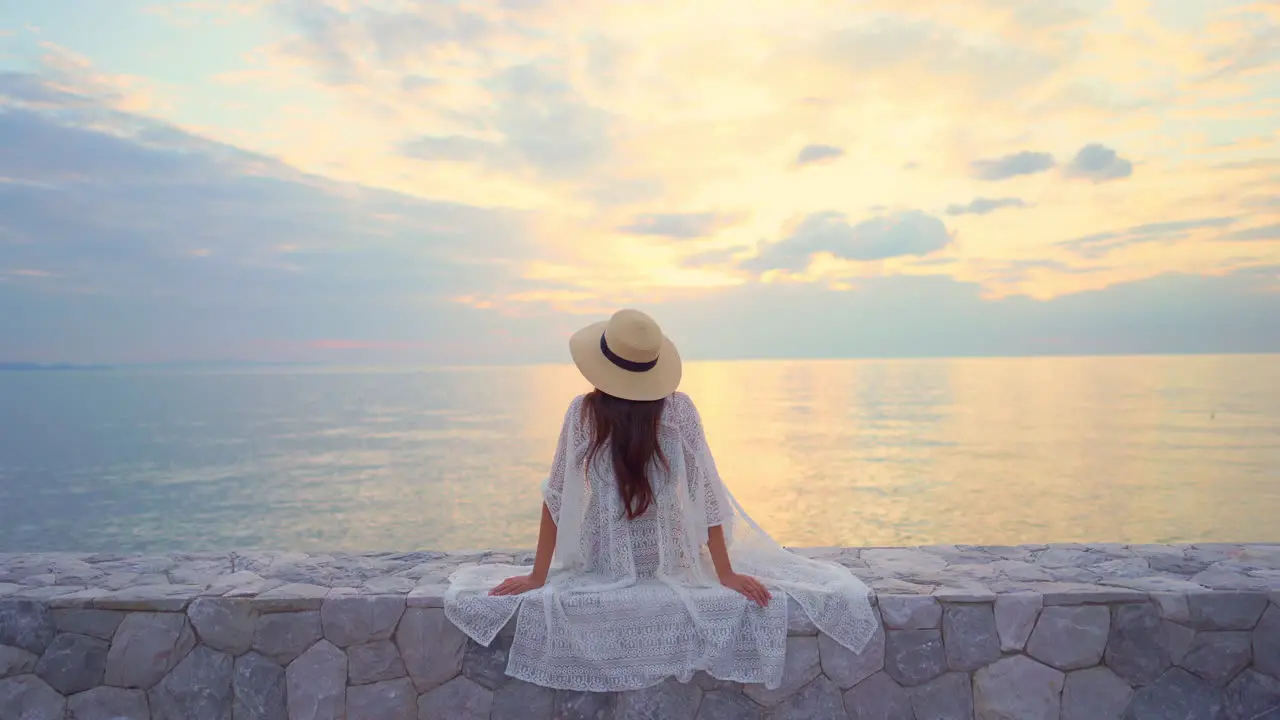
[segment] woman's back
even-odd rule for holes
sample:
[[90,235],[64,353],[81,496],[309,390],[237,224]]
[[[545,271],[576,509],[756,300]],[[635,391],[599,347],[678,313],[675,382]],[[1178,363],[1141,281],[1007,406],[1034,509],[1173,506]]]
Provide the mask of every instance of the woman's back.
[[[688,395],[678,392],[662,400],[655,414],[653,451],[645,467],[643,480],[648,489],[649,502],[642,512],[632,517],[627,513],[627,497],[615,461],[620,454],[613,443],[626,441],[608,437],[603,439],[597,452],[592,452],[599,427],[592,416],[592,395],[580,395],[570,404],[569,413],[582,413],[582,418],[570,466],[565,469],[580,477],[585,474],[586,493],[583,529],[591,544],[583,556],[590,571],[612,576],[628,574],[631,568],[621,567],[608,550],[624,543],[629,547],[636,578],[652,578],[658,572],[663,529],[681,529],[688,503],[681,502],[675,479],[685,477],[690,466],[696,466],[695,443],[700,431],[696,409]],[[660,516],[679,522],[660,522]]]

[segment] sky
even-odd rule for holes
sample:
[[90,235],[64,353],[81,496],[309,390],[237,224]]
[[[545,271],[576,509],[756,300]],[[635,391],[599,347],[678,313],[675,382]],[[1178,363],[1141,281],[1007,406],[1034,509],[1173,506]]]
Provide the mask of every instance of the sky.
[[649,311],[689,359],[1280,351],[1280,5],[1271,0],[857,0],[66,0],[0,4],[0,361],[116,363],[201,360],[475,364],[566,361],[568,334],[624,306]]

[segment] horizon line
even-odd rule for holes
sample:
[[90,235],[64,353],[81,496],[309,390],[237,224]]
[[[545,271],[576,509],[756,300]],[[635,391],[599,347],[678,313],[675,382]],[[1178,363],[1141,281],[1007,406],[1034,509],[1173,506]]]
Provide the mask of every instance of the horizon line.
[[[0,361],[0,372],[25,372],[177,367],[317,367],[340,368],[419,368],[442,369],[498,368],[573,365],[570,359],[523,362],[476,362],[448,363],[393,360],[375,361],[307,360],[234,360],[195,359],[187,360],[129,361],[124,362],[76,361]],[[833,362],[855,360],[937,360],[964,359],[1081,358],[1220,357],[1264,357],[1280,355],[1280,349],[1260,351],[1213,350],[1209,351],[1102,351],[1076,352],[1064,351],[1013,353],[896,354],[830,355],[826,356],[802,355],[767,355],[728,357],[684,357],[684,363],[717,362],[807,361],[814,362]]]

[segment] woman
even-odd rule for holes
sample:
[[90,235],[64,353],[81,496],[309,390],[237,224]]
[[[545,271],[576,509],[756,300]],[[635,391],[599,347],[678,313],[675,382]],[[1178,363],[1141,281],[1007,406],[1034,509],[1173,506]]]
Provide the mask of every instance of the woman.
[[780,686],[783,672],[790,595],[818,628],[852,651],[860,652],[879,625],[868,600],[869,589],[841,566],[806,559],[785,551],[749,518],[720,481],[696,408],[686,394],[676,392],[681,376],[681,357],[653,320],[637,310],[623,310],[574,334],[569,343],[575,365],[596,390],[573,400],[565,415],[551,473],[544,483],[541,525],[533,569],[485,564],[456,570],[445,598],[446,616],[473,639],[486,647],[514,614],[519,613],[506,674],[545,687],[583,691],[618,691],[644,688],[672,676],[686,683],[698,669],[722,680]]

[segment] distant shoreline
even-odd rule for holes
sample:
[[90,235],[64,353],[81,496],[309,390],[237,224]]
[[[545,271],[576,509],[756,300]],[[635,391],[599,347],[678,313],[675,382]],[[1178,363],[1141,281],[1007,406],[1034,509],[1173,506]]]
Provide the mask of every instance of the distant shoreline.
[[0,372],[30,372],[55,371],[111,370],[113,366],[105,365],[84,365],[57,363],[51,364],[16,362],[0,362]]

